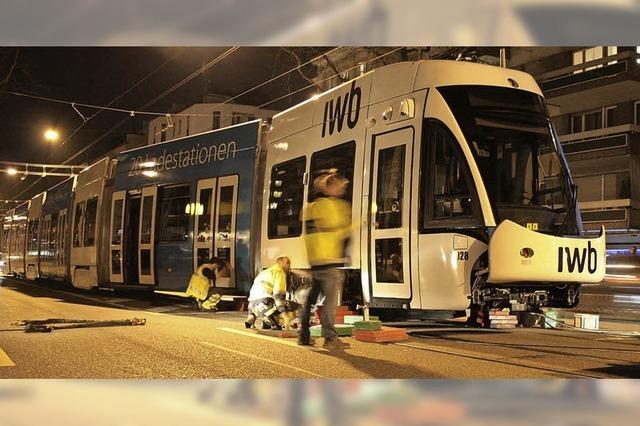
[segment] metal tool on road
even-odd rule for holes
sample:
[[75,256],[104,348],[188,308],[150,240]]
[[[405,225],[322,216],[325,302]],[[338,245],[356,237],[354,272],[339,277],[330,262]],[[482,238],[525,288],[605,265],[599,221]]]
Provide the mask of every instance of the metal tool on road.
[[53,318],[42,320],[22,320],[14,322],[10,325],[20,326],[24,326],[24,331],[28,333],[43,332],[41,333],[51,332],[55,330],[85,328],[112,327],[123,326],[137,326],[146,324],[146,319],[142,318],[136,318],[120,320],[77,320],[69,319]]

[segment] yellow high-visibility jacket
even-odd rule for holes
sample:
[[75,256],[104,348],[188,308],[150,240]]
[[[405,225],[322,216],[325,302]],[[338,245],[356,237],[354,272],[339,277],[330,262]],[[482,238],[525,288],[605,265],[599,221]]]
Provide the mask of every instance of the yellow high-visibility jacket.
[[308,260],[311,266],[316,266],[334,264],[345,264],[345,257],[346,243],[352,232],[351,219],[351,208],[349,202],[333,197],[319,198],[307,207],[302,216],[306,224],[305,244],[306,242]]
[[276,263],[272,266],[264,270],[257,275],[250,290],[249,301],[255,301],[267,298],[273,298],[277,301],[279,298],[284,302],[286,295],[287,286],[286,279],[286,273],[280,265]]

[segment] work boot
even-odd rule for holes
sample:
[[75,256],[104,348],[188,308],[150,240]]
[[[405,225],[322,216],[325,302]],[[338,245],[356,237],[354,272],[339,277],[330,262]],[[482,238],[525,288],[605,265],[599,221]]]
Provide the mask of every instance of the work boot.
[[336,338],[332,340],[325,340],[325,341],[322,347],[325,349],[332,350],[343,350],[348,349],[351,347],[349,343],[343,341],[337,338]]
[[275,330],[282,330],[282,328],[278,322],[277,319],[272,316],[268,316],[270,317],[265,317],[263,321],[263,326],[265,323],[269,325],[269,328]]
[[311,337],[307,338],[299,337],[297,343],[300,346],[314,346],[315,342],[315,340],[310,338]]
[[245,328],[249,329],[250,328],[255,328],[256,315],[251,314],[247,319],[244,324],[245,324]]

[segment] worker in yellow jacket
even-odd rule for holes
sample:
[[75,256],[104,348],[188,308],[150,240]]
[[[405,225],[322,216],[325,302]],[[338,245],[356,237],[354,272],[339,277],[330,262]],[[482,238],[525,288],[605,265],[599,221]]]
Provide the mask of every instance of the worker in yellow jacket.
[[346,249],[352,231],[351,220],[351,208],[349,203],[343,199],[350,181],[333,169],[321,173],[314,181],[314,188],[321,196],[304,210],[303,219],[306,225],[305,232],[305,238],[308,260],[311,266],[312,286],[306,302],[303,307],[301,317],[301,329],[298,341],[299,345],[312,345],[310,337],[310,317],[311,305],[316,303],[320,292],[325,296],[320,317],[325,347],[331,349],[340,349],[349,345],[339,340],[335,327],[335,321],[338,293],[344,282],[344,273],[339,267],[344,266],[346,261]]
[[254,326],[256,319],[262,318],[262,329],[281,329],[277,317],[287,309],[286,301],[287,283],[287,277],[290,271],[291,263],[290,259],[286,256],[278,256],[273,266],[264,270],[258,274],[253,283],[249,296],[248,316],[245,322],[246,329]]

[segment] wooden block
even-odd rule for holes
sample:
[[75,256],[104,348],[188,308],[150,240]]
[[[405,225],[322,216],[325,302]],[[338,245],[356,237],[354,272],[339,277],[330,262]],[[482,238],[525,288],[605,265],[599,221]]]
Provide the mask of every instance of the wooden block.
[[355,329],[360,330],[368,330],[373,331],[382,329],[382,325],[381,321],[377,320],[371,320],[369,321],[357,321],[353,324]]
[[[335,324],[334,326],[338,335],[343,337],[352,335],[353,327],[352,325],[344,324]],[[322,337],[322,329],[321,325],[316,325],[311,327],[310,328],[310,335],[313,337]]]
[[497,329],[512,329],[516,328],[516,324],[497,324],[491,323],[490,326],[490,328]]
[[310,335],[313,337],[321,337],[322,334],[321,325],[315,325],[311,327],[310,328]]
[[493,309],[489,311],[489,315],[492,316],[506,316],[510,315],[510,311],[509,310],[505,310]]
[[408,337],[405,329],[386,327],[382,327],[382,330],[375,330],[371,331],[354,329],[353,333],[353,337],[360,341],[367,342],[373,342],[380,343],[398,341],[407,340]]
[[285,338],[297,338],[299,333],[295,330],[279,330],[275,335],[276,337]]
[[335,327],[337,332],[339,336],[350,336],[352,335],[353,327],[352,325],[344,324],[335,324]]
[[[362,315],[345,315],[344,318],[344,323],[347,324],[352,324],[356,322],[357,321],[364,321],[364,316]],[[370,321],[371,320],[379,320],[379,316],[369,316]]]
[[517,316],[513,315],[490,315],[489,318],[491,320],[513,320],[517,321]]

